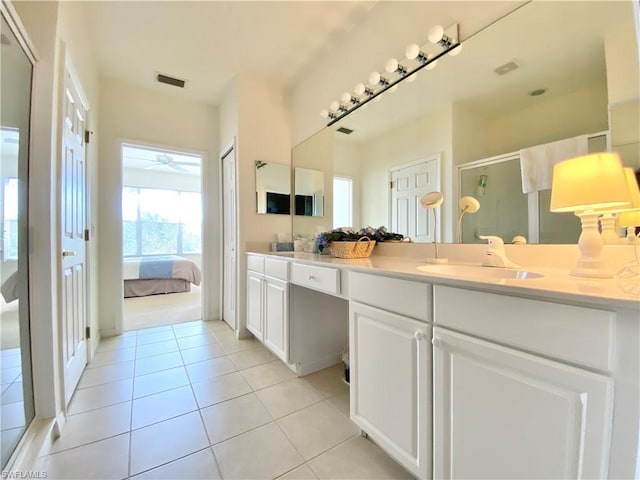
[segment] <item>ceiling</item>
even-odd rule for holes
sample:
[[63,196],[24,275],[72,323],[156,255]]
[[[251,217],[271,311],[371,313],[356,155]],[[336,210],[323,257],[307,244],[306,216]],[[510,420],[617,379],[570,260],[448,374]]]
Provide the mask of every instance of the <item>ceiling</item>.
[[[367,12],[376,4],[371,1],[282,1],[92,1],[83,3],[96,50],[100,74],[105,77],[118,79],[128,83],[172,94],[177,92],[183,97],[217,106],[234,76],[243,73],[260,75],[289,86],[312,60],[330,48],[367,16]],[[154,83],[156,72],[186,80],[186,87],[182,92],[171,86]]]

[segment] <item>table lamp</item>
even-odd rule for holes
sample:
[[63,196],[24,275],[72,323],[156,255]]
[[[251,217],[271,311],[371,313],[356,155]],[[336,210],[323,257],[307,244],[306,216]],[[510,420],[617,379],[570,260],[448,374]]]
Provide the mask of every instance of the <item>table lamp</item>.
[[571,271],[571,275],[585,277],[613,277],[613,271],[607,269],[600,256],[603,242],[598,230],[598,218],[601,212],[596,211],[631,205],[631,197],[622,164],[619,155],[614,152],[603,152],[567,159],[554,165],[550,208],[551,212],[572,212],[581,219],[582,231],[578,244],[580,252],[580,257],[575,268]]
[[427,258],[426,261],[428,263],[443,264],[448,262],[448,259],[438,257],[437,226],[437,218],[435,209],[443,203],[444,198],[441,192],[433,191],[435,192],[429,192],[423,195],[420,201],[422,208],[424,208],[432,211],[434,216],[434,246],[435,254],[433,258]]
[[618,216],[624,212],[630,212],[640,210],[640,191],[634,170],[630,167],[625,167],[624,170],[626,180],[631,197],[631,204],[627,206],[617,207],[600,212],[603,214],[600,218],[601,230],[601,236],[605,244],[617,244],[626,243],[626,240],[619,238],[616,223],[616,214]]
[[626,227],[626,238],[629,243],[633,244],[636,240],[635,227],[640,226],[640,208],[639,210],[635,210],[620,212],[617,218],[617,223],[619,227]]

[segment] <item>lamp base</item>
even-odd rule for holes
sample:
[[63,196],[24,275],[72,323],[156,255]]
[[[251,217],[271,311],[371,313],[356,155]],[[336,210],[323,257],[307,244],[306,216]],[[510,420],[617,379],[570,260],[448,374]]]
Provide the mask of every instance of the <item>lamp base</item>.
[[597,278],[610,278],[614,276],[614,272],[606,268],[601,256],[603,241],[598,230],[598,212],[592,211],[586,211],[584,212],[576,212],[576,214],[581,220],[582,232],[579,238],[578,244],[580,256],[575,268],[569,273],[573,276]]
[[426,263],[435,264],[444,264],[448,263],[448,259],[446,258],[428,258],[424,261],[426,261]]
[[601,260],[587,259],[581,259],[570,273],[573,276],[593,278],[611,278],[614,276],[614,272],[605,268],[605,264]]

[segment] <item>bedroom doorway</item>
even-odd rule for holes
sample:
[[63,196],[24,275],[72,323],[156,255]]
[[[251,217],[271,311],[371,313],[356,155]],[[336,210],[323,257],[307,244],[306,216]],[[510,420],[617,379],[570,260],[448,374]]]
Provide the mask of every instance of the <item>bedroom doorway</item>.
[[202,181],[201,176],[202,156],[193,153],[139,144],[123,143],[121,149],[123,172],[122,205],[123,239],[123,269],[124,313],[123,330],[127,331],[198,320],[202,318],[201,274],[202,258]]

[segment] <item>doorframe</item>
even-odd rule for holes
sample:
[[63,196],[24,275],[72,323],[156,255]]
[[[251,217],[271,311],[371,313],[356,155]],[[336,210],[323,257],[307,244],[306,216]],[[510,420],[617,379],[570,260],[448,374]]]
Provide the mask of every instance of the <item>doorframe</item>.
[[239,281],[238,245],[239,241],[239,213],[238,184],[238,175],[239,171],[237,149],[237,139],[234,135],[232,143],[222,150],[219,156],[219,166],[220,170],[219,181],[219,212],[221,237],[219,253],[220,261],[220,284],[219,293],[220,297],[219,308],[219,318],[224,321],[224,253],[225,249],[224,234],[224,168],[223,163],[225,158],[229,155],[233,153],[235,157],[234,165],[236,201],[234,202],[235,206],[235,250],[236,254],[235,271],[235,290],[234,294],[235,298],[236,311],[233,328],[235,332],[239,329],[238,320],[238,303]]
[[[120,313],[114,320],[114,335],[121,335],[124,331],[124,302],[123,279],[123,271],[122,262],[124,257],[123,252],[122,203],[122,190],[124,186],[122,148],[123,144],[128,144],[145,148],[170,151],[178,153],[184,153],[201,156],[200,181],[201,205],[204,207],[205,196],[206,190],[204,168],[207,161],[207,153],[201,150],[190,148],[164,144],[146,140],[133,139],[129,137],[116,137],[119,158],[120,172],[120,181],[119,190],[120,194],[117,200],[120,213],[120,217],[116,233],[119,239],[119,277],[121,294],[118,298],[118,305],[115,311]],[[203,241],[201,255],[201,263],[203,271],[203,283],[206,287],[205,279],[210,279],[211,277],[205,275],[204,270],[208,266],[209,249],[213,253],[213,249],[209,247],[208,243]],[[202,317],[205,312],[205,307],[208,303],[209,298],[206,292],[206,288],[200,288],[201,296],[200,300]],[[201,227],[201,236],[204,241],[205,222],[204,213]]]

